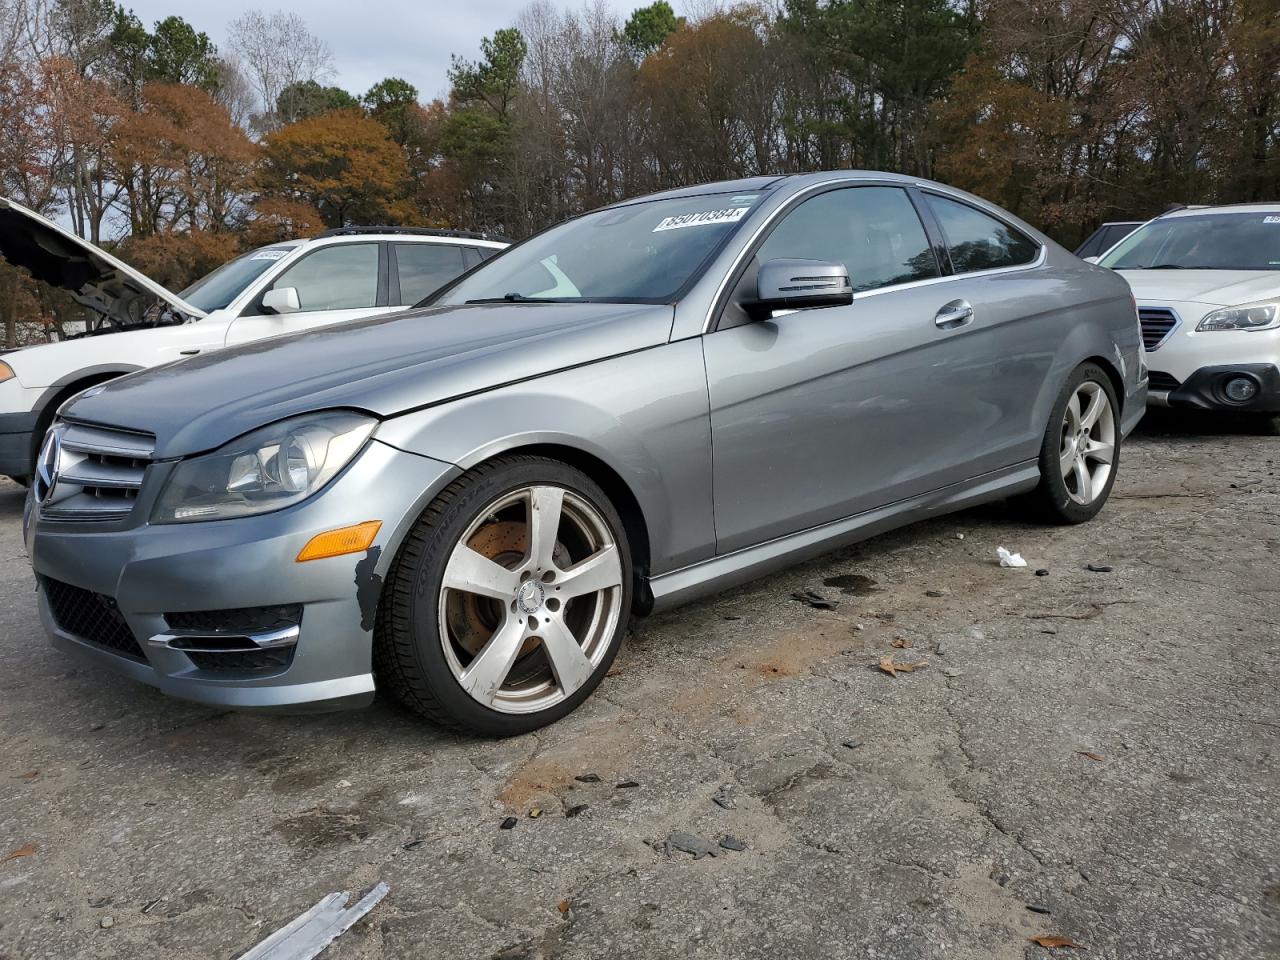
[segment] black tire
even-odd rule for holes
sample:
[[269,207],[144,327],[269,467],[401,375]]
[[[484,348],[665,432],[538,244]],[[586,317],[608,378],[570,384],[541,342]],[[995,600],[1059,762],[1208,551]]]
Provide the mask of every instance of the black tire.
[[[632,596],[632,564],[623,521],[604,492],[584,473],[557,460],[514,454],[489,461],[458,477],[429,505],[405,539],[389,571],[375,628],[373,652],[376,682],[415,713],[439,725],[459,732],[494,737],[517,736],[549,724],[575,710],[596,688],[609,669],[627,629]],[[447,661],[440,635],[440,597],[445,568],[454,547],[483,510],[500,498],[522,488],[539,484],[565,488],[588,502],[610,528],[622,565],[620,612],[612,635],[603,640],[604,654],[583,686],[550,708],[531,713],[509,713],[487,707],[465,691]]]
[[[1037,519],[1048,523],[1068,525],[1087,522],[1097,515],[1109,499],[1120,465],[1122,441],[1120,433],[1120,408],[1110,376],[1096,364],[1086,363],[1077,368],[1067,379],[1050,413],[1039,458],[1041,478],[1038,487],[1023,498],[1023,503]],[[1110,405],[1110,416],[1114,418],[1114,450],[1110,474],[1101,492],[1089,504],[1081,504],[1073,500],[1059,463],[1063,437],[1063,425],[1068,405],[1073,395],[1089,382],[1097,383],[1105,393]]]
[[1270,437],[1280,436],[1280,415],[1274,414],[1255,414],[1249,420],[1249,426],[1254,434],[1259,436]]

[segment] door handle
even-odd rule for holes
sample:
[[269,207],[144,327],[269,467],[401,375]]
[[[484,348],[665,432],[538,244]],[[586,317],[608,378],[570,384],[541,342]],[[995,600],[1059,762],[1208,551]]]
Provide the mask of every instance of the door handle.
[[967,301],[961,300],[955,300],[942,306],[935,316],[935,324],[938,328],[946,330],[958,328],[972,322],[974,315],[973,307]]

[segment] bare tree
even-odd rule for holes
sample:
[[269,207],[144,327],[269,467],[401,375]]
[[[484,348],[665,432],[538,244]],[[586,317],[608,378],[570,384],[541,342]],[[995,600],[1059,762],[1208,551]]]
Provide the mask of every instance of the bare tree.
[[289,88],[308,81],[322,82],[331,79],[335,73],[332,52],[326,43],[311,32],[302,18],[296,14],[279,11],[268,15],[258,11],[251,11],[232,21],[228,27],[229,47],[239,58],[241,68],[263,107],[256,123],[261,129],[269,131],[278,128],[279,97]]

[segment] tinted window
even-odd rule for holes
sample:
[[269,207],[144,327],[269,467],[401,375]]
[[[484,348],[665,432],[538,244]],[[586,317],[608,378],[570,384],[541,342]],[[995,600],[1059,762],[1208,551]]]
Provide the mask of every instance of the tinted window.
[[1260,211],[1244,213],[1190,215],[1157,220],[1147,224],[1125,239],[1102,261],[1102,265],[1115,269],[1169,269],[1280,270],[1280,213]]
[[728,193],[651,200],[596,211],[554,227],[481,266],[436,302],[447,303],[495,299],[602,300],[632,302],[669,302],[702,267],[705,261],[747,219],[760,193]]
[[847,268],[854,291],[861,291],[940,275],[924,229],[906,192],[896,187],[860,187],[825,192],[801,203],[781,221],[768,237],[756,257],[761,262],[774,259],[813,259],[840,263]]
[[306,256],[272,283],[272,288],[296,287],[302,311],[310,311],[365,308],[376,306],[378,279],[378,246],[374,243],[361,243],[325,247]]
[[410,305],[415,304],[463,272],[464,268],[462,247],[447,244],[425,243],[396,243],[395,248],[400,291],[399,305]]
[[291,252],[290,247],[268,247],[253,251],[223,265],[179,293],[179,297],[207,313],[226,307],[254,280]]
[[1023,265],[1034,261],[1039,252],[1038,244],[1017,230],[969,205],[928,193],[927,201],[938,219],[949,247],[953,268],[960,273]]

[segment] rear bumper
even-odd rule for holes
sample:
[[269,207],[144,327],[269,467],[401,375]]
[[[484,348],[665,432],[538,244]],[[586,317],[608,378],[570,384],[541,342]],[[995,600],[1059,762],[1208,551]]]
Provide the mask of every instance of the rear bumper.
[[[154,525],[143,523],[111,531],[35,518],[28,535],[28,546],[39,583],[40,616],[54,646],[101,667],[156,687],[175,697],[234,708],[327,710],[365,705],[373,699],[372,636],[382,584],[400,541],[428,501],[458,472],[452,465],[400,451],[375,441],[326,490],[293,508],[256,517],[186,524]],[[233,611],[284,606],[302,607],[294,640],[280,664],[249,669],[219,654],[193,656],[165,640],[176,632],[166,615]],[[300,548],[319,532],[373,519],[384,524],[367,552],[296,563]],[[65,596],[52,598],[49,579],[96,598],[90,611],[69,608]],[[114,633],[99,626],[104,609],[114,623]]]
[[[1270,364],[1230,364],[1198,368],[1184,383],[1166,373],[1155,371],[1153,377],[1161,389],[1152,390],[1148,401],[1149,405],[1194,410],[1233,413],[1280,414],[1280,367]],[[1236,378],[1248,379],[1256,385],[1257,393],[1249,400],[1240,402],[1229,399],[1224,390],[1227,383]]]
[[1134,431],[1146,412],[1148,401],[1148,383],[1145,379],[1135,383],[1124,398],[1120,428],[1122,437],[1126,438]]

